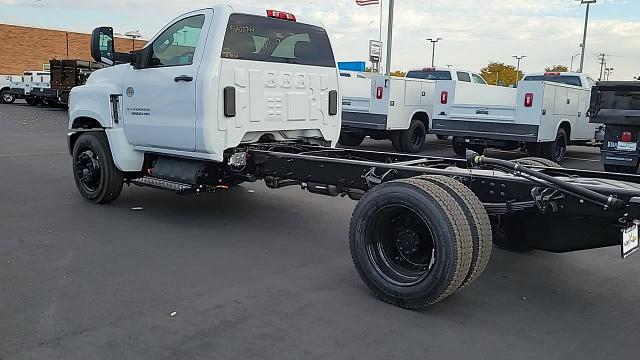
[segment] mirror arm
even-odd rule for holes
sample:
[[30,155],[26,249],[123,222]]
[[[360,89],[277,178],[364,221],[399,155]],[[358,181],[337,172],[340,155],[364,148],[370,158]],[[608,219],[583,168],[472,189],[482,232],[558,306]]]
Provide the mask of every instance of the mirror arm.
[[135,59],[135,55],[131,53],[127,53],[115,52],[114,54],[114,58],[116,63],[131,63],[136,60]]

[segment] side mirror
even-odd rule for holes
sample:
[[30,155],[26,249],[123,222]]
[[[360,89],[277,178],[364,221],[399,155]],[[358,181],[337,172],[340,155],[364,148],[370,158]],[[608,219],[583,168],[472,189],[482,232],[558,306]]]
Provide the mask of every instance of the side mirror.
[[94,60],[109,65],[114,65],[116,56],[114,46],[114,40],[113,29],[110,27],[98,27],[92,32],[91,41],[91,55]]

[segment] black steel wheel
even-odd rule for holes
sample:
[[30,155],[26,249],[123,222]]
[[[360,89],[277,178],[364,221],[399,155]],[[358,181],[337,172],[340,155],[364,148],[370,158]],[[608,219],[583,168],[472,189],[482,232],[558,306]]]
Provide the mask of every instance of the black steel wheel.
[[365,138],[365,136],[363,133],[349,132],[342,132],[340,135],[338,142],[339,144],[347,146],[357,146],[361,145]]
[[6,89],[1,91],[0,94],[0,103],[4,103],[9,104],[13,103],[15,101],[15,97],[14,95],[10,93],[8,89]]
[[439,186],[423,179],[409,179],[389,182],[378,186],[365,194],[353,212],[350,229],[350,248],[354,264],[361,278],[379,299],[403,308],[414,309],[429,306],[453,294],[464,282],[471,267],[473,248],[470,227],[464,212],[455,200]]
[[424,148],[426,141],[427,134],[427,130],[423,122],[417,119],[412,119],[409,129],[401,131],[399,135],[399,143],[403,151],[409,153],[419,153]]
[[108,203],[113,201],[119,197],[124,183],[124,174],[114,164],[106,136],[103,132],[88,132],[79,136],[74,146],[73,153],[73,168],[74,178],[78,189],[82,196],[91,202],[96,203]]

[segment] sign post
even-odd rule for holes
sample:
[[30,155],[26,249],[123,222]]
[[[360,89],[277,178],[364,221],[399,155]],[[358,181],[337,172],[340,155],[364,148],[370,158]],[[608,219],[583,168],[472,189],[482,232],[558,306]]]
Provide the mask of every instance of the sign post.
[[382,42],[375,40],[370,40],[369,45],[369,59],[372,64],[372,72],[376,73],[380,73],[380,65],[382,54]]

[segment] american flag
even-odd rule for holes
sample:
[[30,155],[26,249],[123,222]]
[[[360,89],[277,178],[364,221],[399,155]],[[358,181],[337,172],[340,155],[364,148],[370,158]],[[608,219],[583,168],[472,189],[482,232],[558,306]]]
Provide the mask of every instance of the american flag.
[[356,0],[357,5],[361,6],[376,5],[380,4],[380,1],[378,0]]

